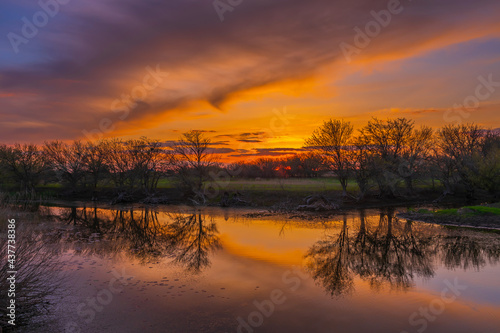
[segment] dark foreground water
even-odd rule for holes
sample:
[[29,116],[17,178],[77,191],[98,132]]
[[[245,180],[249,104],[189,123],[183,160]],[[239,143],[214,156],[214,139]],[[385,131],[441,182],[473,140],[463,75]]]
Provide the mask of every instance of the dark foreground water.
[[58,293],[54,293],[49,332],[372,332],[394,333],[433,332],[500,332],[500,235],[474,231],[452,230],[437,226],[397,219],[391,210],[357,212],[323,222],[284,220],[271,217],[249,218],[243,216],[244,211],[179,207],[151,209],[137,207],[107,208],[72,208],[52,207],[45,210],[45,214],[57,216],[56,220],[45,225],[44,236],[38,239],[52,250],[52,259],[62,264],[65,279],[59,282]]

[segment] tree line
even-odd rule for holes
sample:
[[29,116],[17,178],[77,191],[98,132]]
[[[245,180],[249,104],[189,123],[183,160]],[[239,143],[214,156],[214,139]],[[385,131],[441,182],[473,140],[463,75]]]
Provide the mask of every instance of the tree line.
[[6,189],[10,185],[27,192],[35,191],[40,184],[58,183],[73,191],[89,190],[96,191],[101,184],[119,191],[142,191],[148,196],[155,192],[161,179],[170,178],[186,191],[203,196],[204,185],[221,172],[230,178],[320,177],[328,172],[336,177],[342,186],[344,196],[352,195],[351,183],[356,183],[356,197],[361,200],[370,192],[374,191],[385,198],[414,194],[416,185],[431,181],[442,186],[444,195],[452,194],[459,188],[465,189],[468,198],[472,200],[480,189],[496,196],[500,185],[500,133],[474,124],[451,124],[435,130],[427,126],[417,127],[412,119],[402,118],[382,120],[373,117],[363,128],[356,131],[350,122],[340,119],[328,119],[306,139],[304,145],[306,152],[281,158],[262,158],[252,161],[229,164],[221,163],[212,142],[203,131],[194,130],[184,133],[181,138],[172,144],[144,137],[132,140],[108,139],[97,141],[76,141],[69,143],[58,141],[46,142],[42,145],[26,144],[0,145],[0,186]]
[[450,124],[436,130],[426,126],[417,127],[412,119],[402,118],[382,120],[373,117],[365,126],[356,131],[351,123],[342,119],[328,119],[305,140],[304,147],[309,151],[291,157],[279,158],[263,158],[250,162],[242,162],[230,167],[240,170],[239,176],[251,178],[301,177],[318,177],[327,173],[332,174],[337,178],[342,187],[343,196],[349,196],[350,184],[356,183],[356,199],[363,199],[371,190],[383,197],[393,197],[413,195],[417,185],[432,183],[432,188],[443,187],[443,196],[454,194],[458,190],[465,192],[468,199],[474,199],[479,191],[486,191],[490,195],[497,196],[500,188],[500,131],[488,129],[474,123],[464,124]]
[[436,130],[426,126],[417,127],[412,119],[402,118],[382,120],[373,118],[355,134],[353,126],[349,121],[331,119],[325,122],[305,141],[305,145],[322,158],[322,164],[335,173],[343,189],[344,195],[347,195],[349,180],[353,180],[357,183],[361,199],[371,188],[376,187],[380,196],[391,197],[401,195],[401,184],[403,184],[404,194],[413,194],[416,181],[437,180],[444,188],[443,195],[452,194],[459,187],[465,188],[468,199],[474,199],[478,190],[485,190],[494,195],[498,192],[500,184],[500,133],[495,130],[486,129],[474,123],[464,124],[450,124]]
[[93,142],[79,140],[69,143],[58,141],[46,142],[42,145],[28,144],[0,145],[0,156],[1,184],[5,189],[9,184],[18,190],[29,192],[35,191],[40,184],[59,183],[69,190],[75,192],[89,189],[95,191],[101,185],[113,187],[117,191],[141,190],[148,195],[153,194],[157,188],[160,179],[174,175],[188,188],[195,190],[201,189],[210,168],[215,167],[217,163],[217,156],[211,152],[211,141],[203,136],[203,131],[191,131],[186,133],[173,145],[168,145],[158,140],[145,137],[131,140],[105,139]]

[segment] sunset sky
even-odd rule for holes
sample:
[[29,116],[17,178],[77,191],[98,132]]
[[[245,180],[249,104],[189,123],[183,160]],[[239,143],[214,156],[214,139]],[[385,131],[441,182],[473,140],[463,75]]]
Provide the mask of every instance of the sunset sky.
[[[181,133],[191,129],[205,130],[227,156],[249,157],[274,155],[294,151],[302,146],[305,138],[327,118],[345,118],[361,128],[371,117],[411,117],[418,123],[438,127],[456,121],[472,121],[488,127],[500,128],[500,2],[495,0],[406,0],[402,1],[356,0],[245,0],[241,1],[183,0],[58,0],[29,1],[25,0],[2,0],[0,9],[0,142],[42,142],[53,139],[70,140],[101,135],[128,138],[145,135],[163,140],[177,140]],[[342,44],[354,48],[357,31],[365,32],[368,23],[372,37],[347,59],[342,50]],[[468,111],[456,109],[456,104],[470,104]],[[373,12],[389,14],[378,15],[384,24],[376,23]]]

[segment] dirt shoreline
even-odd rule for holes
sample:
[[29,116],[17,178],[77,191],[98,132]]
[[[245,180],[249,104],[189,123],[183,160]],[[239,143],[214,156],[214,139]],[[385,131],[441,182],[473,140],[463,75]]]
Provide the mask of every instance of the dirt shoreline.
[[[181,193],[178,189],[161,189],[148,197],[142,192],[119,193],[115,190],[92,192],[81,192],[77,193],[60,190],[53,192],[51,196],[40,202],[45,205],[76,206],[74,205],[109,207],[116,207],[132,205],[142,207],[175,206],[218,207],[241,209],[243,215],[253,218],[276,216],[280,218],[305,220],[310,221],[322,221],[360,210],[381,209],[391,209],[395,211],[398,217],[418,221],[442,225],[500,230],[500,217],[480,216],[465,219],[455,216],[438,216],[406,211],[410,208],[430,208],[434,209],[451,208],[459,208],[466,204],[464,196],[448,196],[436,203],[436,199],[440,198],[441,192],[437,190],[429,191],[424,191],[412,196],[392,198],[384,198],[373,195],[367,196],[364,200],[359,201],[352,197],[342,198],[341,193],[337,191],[324,191],[320,192],[300,191],[245,190],[237,191],[227,191],[229,200],[224,203],[222,194],[210,199],[200,205]],[[318,197],[325,201],[319,205],[309,204],[308,198]],[[476,203],[492,200],[491,198],[480,197]]]
[[398,216],[405,219],[418,222],[422,222],[436,224],[445,226],[456,227],[480,229],[500,231],[500,216],[437,216],[433,214],[417,213],[412,213],[409,212],[405,213],[399,213]]

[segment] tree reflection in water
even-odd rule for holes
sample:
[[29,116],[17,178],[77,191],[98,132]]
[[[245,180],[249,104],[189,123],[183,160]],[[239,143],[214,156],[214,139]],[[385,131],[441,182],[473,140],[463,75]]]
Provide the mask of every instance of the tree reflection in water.
[[[143,263],[156,262],[167,256],[191,272],[197,273],[210,266],[211,255],[222,247],[217,226],[213,218],[196,211],[167,214],[150,208],[126,209],[74,208],[55,208],[56,212],[49,212],[40,220],[45,221],[47,217],[54,217],[63,223],[57,225],[32,222],[33,230],[23,229],[19,241],[30,246],[19,246],[19,297],[25,306],[20,311],[29,311],[22,315],[29,319],[29,312],[34,313],[46,304],[39,301],[53,295],[57,289],[57,284],[51,283],[62,269],[62,262],[57,261],[60,254],[74,253],[83,257],[110,258],[124,256],[138,260]],[[479,270],[488,264],[496,264],[500,259],[500,239],[498,235],[466,230],[448,229],[423,223],[417,223],[398,219],[392,210],[386,210],[377,215],[366,216],[362,210],[351,222],[345,214],[339,228],[335,229],[333,234],[313,244],[306,253],[307,267],[312,276],[331,295],[337,297],[353,293],[359,280],[366,281],[374,289],[387,287],[404,290],[412,286],[416,278],[431,278],[437,268],[443,266],[449,269]],[[0,234],[5,234],[5,226],[0,225]],[[5,254],[5,245],[0,247]]]
[[329,291],[332,295],[350,294],[354,289],[354,282],[351,261],[351,254],[353,250],[349,241],[349,231],[347,225],[347,217],[344,215],[344,223],[338,235],[329,237],[325,240],[320,241],[313,245],[306,256],[310,258],[311,262],[309,266],[315,280],[320,280],[324,288]]
[[170,242],[169,243],[169,248],[175,255],[175,261],[184,264],[190,271],[198,272],[210,265],[209,254],[214,251],[221,248],[218,228],[211,217],[209,223],[201,213],[186,215],[178,215],[174,217],[174,222],[168,225],[168,229]]
[[[498,262],[500,255],[499,236],[466,230],[447,229],[437,226],[397,219],[393,210],[385,209],[377,216],[371,215],[367,217],[363,210],[350,223],[346,214],[339,228],[333,234],[313,244],[306,253],[307,268],[314,279],[325,288],[331,296],[347,295],[354,292],[356,279],[366,280],[373,289],[387,288],[405,290],[413,286],[415,278],[432,278],[437,265],[451,269],[479,269],[488,263]],[[165,257],[170,257],[191,272],[199,272],[209,266],[211,254],[222,247],[217,226],[212,217],[208,217],[197,211],[187,213],[163,214],[149,208],[120,210],[108,210],[95,208],[72,208],[66,210],[58,216],[74,228],[60,240],[82,255],[96,255],[106,257],[125,254],[138,259],[142,262],[153,262]]]
[[164,257],[172,257],[176,263],[181,264],[193,272],[199,272],[210,265],[210,254],[221,247],[217,227],[212,218],[207,219],[203,214],[194,212],[190,213],[167,214],[165,220],[159,221],[159,212],[146,207],[137,211],[132,208],[127,210],[108,210],[82,207],[84,208],[70,208],[59,214],[59,218],[66,223],[75,226],[72,232],[61,237],[65,243],[75,245],[74,250],[81,255],[89,255],[110,256],[125,254],[138,259],[142,262],[152,262]]
[[451,230],[431,225],[399,220],[391,209],[381,212],[377,222],[367,225],[365,213],[361,210],[358,222],[350,228],[345,215],[339,232],[315,243],[306,254],[307,268],[317,282],[322,285],[331,296],[339,296],[351,294],[354,290],[356,277],[368,282],[372,288],[378,289],[387,286],[393,289],[406,290],[414,284],[414,277],[429,278],[434,275],[435,265],[441,262],[447,268],[479,269],[488,261],[492,263],[498,262],[500,255],[498,237],[487,237],[483,234],[467,231]]

